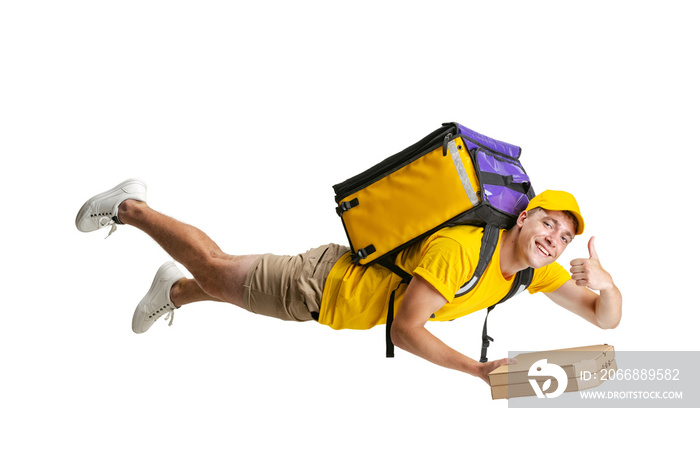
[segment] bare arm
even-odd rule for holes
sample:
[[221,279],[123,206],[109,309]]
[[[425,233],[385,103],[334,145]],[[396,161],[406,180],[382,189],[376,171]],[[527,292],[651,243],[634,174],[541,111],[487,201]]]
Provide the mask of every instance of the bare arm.
[[425,328],[426,323],[432,314],[446,304],[446,299],[426,281],[416,275],[411,281],[408,286],[402,302],[398,310],[391,329],[391,337],[394,344],[400,348],[440,366],[461,371],[479,377],[488,383],[488,373],[501,365],[509,362],[508,358],[484,363],[480,363],[456,351],[444,343]]
[[[615,285],[610,274],[602,268],[594,246],[594,238],[591,238],[588,244],[590,259],[576,259],[571,262],[572,279],[562,285],[559,289],[546,294],[552,301],[578,315],[600,328],[607,329],[615,328],[621,320],[622,297],[620,291]],[[598,294],[590,290],[599,290]]]

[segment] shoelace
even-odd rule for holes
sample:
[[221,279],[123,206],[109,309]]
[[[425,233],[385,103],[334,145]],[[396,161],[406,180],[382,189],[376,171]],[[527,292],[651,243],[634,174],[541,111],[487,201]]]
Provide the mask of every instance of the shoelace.
[[108,234],[105,238],[106,239],[114,233],[117,229],[116,223],[112,222],[111,221],[111,226],[110,230]]
[[174,310],[177,309],[172,303],[167,303],[159,309],[153,312],[146,317],[149,319],[154,319],[154,321],[161,317],[161,313],[165,311],[165,315],[164,316],[165,320],[169,321],[168,326],[172,326],[174,319]]
[[110,230],[108,234],[105,238],[106,239],[110,236],[116,231],[117,227],[117,220],[116,216],[115,216],[110,219],[107,217],[101,217],[99,221],[100,227],[103,228],[101,227],[111,226]]

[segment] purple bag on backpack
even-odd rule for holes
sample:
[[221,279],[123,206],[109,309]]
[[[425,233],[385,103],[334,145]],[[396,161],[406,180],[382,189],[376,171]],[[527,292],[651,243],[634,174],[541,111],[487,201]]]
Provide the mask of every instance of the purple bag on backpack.
[[527,206],[530,200],[534,195],[529,178],[519,160],[521,148],[517,146],[490,138],[456,123],[457,133],[448,135],[450,140],[460,136],[465,143],[473,161],[481,187],[480,197],[481,201],[479,205],[450,223],[454,225],[459,224],[493,224],[502,228],[508,228],[514,224],[515,219]]

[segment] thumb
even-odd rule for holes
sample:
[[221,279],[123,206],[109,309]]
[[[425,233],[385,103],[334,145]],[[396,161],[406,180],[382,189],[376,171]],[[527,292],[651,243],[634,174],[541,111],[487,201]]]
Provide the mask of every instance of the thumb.
[[591,237],[588,243],[588,248],[590,256],[590,259],[597,260],[599,259],[597,253],[595,249],[594,243],[595,237]]

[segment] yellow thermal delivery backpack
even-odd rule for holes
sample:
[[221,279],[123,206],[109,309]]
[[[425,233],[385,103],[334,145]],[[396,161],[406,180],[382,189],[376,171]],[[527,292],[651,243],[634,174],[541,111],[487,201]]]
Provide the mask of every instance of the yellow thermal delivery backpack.
[[[480,258],[473,276],[458,292],[457,297],[466,294],[475,286],[495,251],[499,228],[509,228],[534,195],[529,179],[519,160],[521,149],[516,146],[489,138],[457,123],[446,123],[416,143],[365,171],[333,187],[337,206],[336,211],[341,218],[351,247],[354,261],[362,265],[377,263],[388,268],[402,277],[402,284],[409,283],[411,275],[394,264],[393,257],[397,252],[446,226],[465,224],[484,227]],[[532,269],[518,274],[511,291],[501,302],[525,289],[532,279]],[[390,335],[395,290],[391,296],[387,319],[387,356],[394,356]],[[482,360],[486,359],[486,348],[493,339],[486,335],[486,321],[483,330]]]
[[338,206],[336,210],[342,219],[356,262],[365,265],[380,260],[447,225],[468,224],[480,226],[491,224],[508,229],[534,195],[529,180],[519,160],[521,148],[491,139],[456,123],[448,123],[418,142],[360,174],[334,186]]

